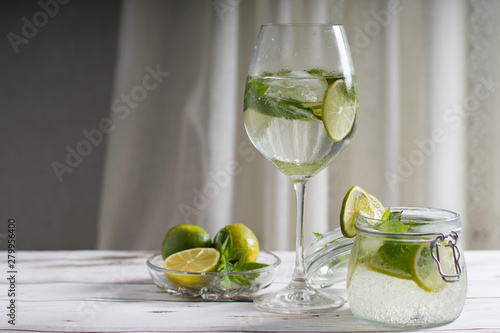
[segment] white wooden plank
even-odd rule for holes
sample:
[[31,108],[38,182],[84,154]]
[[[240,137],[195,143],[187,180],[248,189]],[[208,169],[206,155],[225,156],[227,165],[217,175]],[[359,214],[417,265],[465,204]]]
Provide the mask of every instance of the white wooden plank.
[[[146,302],[79,302],[62,301],[58,302],[23,302],[20,306],[21,315],[16,329],[39,331],[109,331],[113,332],[128,331],[155,332],[183,332],[192,331],[211,332],[226,331],[230,332],[247,331],[292,332],[300,331],[317,332],[374,332],[389,331],[387,327],[365,324],[354,318],[347,306],[328,315],[302,316],[295,316],[264,313],[253,308],[252,303],[196,303]],[[426,330],[434,332],[451,332],[482,329],[491,331],[500,330],[500,320],[491,312],[500,310],[498,300],[487,299],[481,300],[467,300],[462,316],[451,324]]]
[[[183,299],[170,295],[166,292],[157,288],[151,281],[139,282],[130,283],[93,283],[71,282],[39,283],[24,283],[19,285],[18,290],[19,298],[25,301],[34,301],[83,300],[92,301],[119,300],[130,301],[167,300],[178,301]],[[467,298],[498,298],[500,302],[500,278],[499,281],[469,281]],[[330,288],[327,290],[334,290],[345,298],[344,284],[334,288]],[[263,290],[264,293],[284,287],[286,283],[275,283],[274,287]],[[8,299],[0,293],[0,299]],[[194,300],[199,301],[199,299],[192,299]]]

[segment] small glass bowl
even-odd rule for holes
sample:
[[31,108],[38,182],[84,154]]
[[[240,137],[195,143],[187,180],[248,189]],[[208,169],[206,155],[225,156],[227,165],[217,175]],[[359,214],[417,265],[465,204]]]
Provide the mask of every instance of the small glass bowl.
[[[252,300],[258,291],[267,287],[273,282],[277,274],[277,268],[282,261],[276,255],[270,252],[260,250],[257,262],[266,264],[269,266],[253,270],[238,272],[219,272],[197,273],[169,270],[163,268],[163,260],[161,254],[157,253],[148,258],[147,263],[149,273],[157,287],[164,290],[173,295],[189,298],[194,298],[199,297],[204,300],[211,301],[246,300]],[[191,285],[187,287],[180,284],[183,281],[187,281]]]

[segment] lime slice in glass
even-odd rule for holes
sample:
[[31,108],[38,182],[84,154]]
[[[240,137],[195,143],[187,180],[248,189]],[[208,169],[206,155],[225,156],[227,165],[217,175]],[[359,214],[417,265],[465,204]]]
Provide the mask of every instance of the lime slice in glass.
[[355,94],[347,90],[345,83],[343,79],[339,79],[333,83],[326,89],[323,102],[323,124],[329,136],[332,140],[337,142],[342,140],[348,135],[352,128],[356,117],[357,107],[357,98]]

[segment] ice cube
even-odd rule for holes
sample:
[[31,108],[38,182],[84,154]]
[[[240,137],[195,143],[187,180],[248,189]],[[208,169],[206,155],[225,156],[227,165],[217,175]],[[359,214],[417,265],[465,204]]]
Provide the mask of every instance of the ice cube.
[[327,83],[325,79],[321,77],[315,76],[303,71],[294,70],[287,73],[283,76],[276,76],[272,78],[268,78],[265,83],[270,87],[266,92],[266,95],[278,99],[293,100],[303,102],[313,102],[322,101],[324,93],[327,87]]

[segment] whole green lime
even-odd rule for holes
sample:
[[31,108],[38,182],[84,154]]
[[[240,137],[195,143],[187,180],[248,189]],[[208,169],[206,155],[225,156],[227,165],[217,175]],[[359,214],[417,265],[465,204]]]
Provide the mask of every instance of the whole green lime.
[[232,224],[225,227],[230,231],[231,235],[233,248],[239,248],[247,251],[241,253],[237,255],[236,260],[238,260],[243,256],[245,256],[246,262],[256,262],[259,252],[259,246],[258,239],[250,228],[243,224]]
[[211,238],[208,232],[199,226],[191,224],[180,224],[170,229],[165,236],[162,245],[162,257],[165,259],[172,254],[185,250],[196,248],[207,248],[211,247]]

